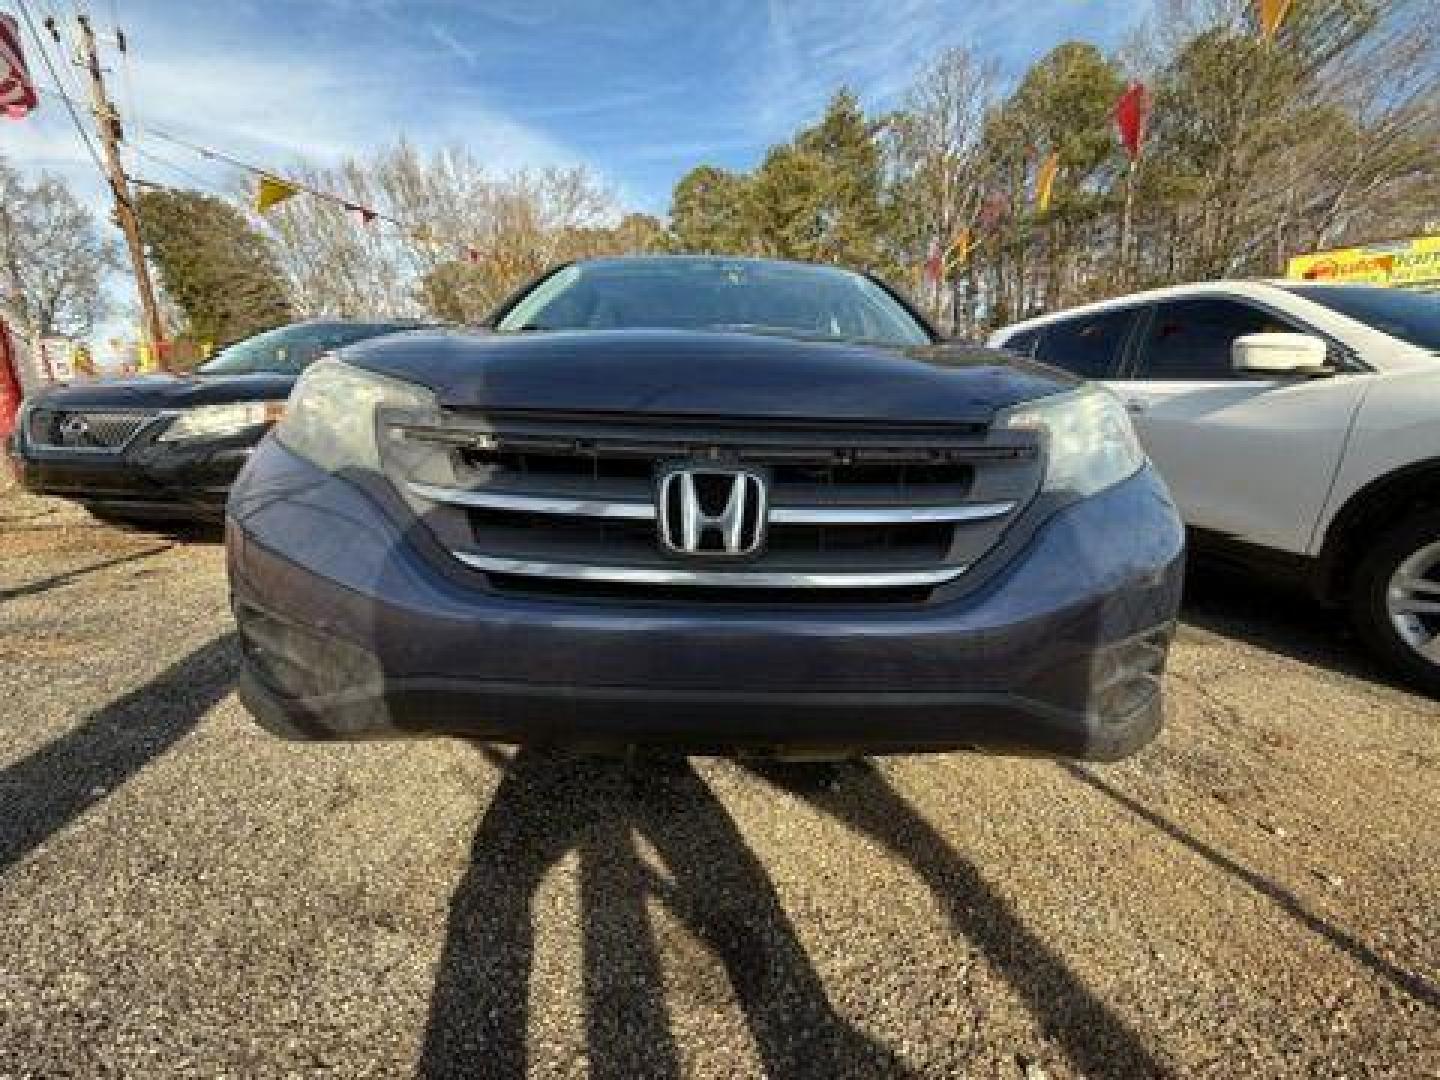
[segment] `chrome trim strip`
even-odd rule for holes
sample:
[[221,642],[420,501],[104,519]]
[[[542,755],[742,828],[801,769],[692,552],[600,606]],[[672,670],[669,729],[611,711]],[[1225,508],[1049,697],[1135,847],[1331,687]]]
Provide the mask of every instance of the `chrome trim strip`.
[[[850,505],[770,506],[768,517],[770,524],[848,524],[937,523],[987,520],[1006,515],[1016,508],[1013,501],[939,506],[879,506]],[[411,482],[406,484],[412,493],[435,502],[532,513],[641,520],[655,520],[654,504],[627,501],[574,499],[523,495],[492,491],[461,489]]]
[[484,490],[457,489],[413,482],[406,485],[415,494],[432,501],[466,506],[544,514],[651,520],[656,517],[653,503],[539,497]]
[[692,585],[715,587],[764,588],[873,588],[936,585],[956,578],[965,572],[966,566],[951,566],[934,570],[870,572],[814,572],[741,570],[729,571],[676,569],[656,567],[602,566],[514,559],[454,550],[453,555],[460,561],[480,571],[554,579],[629,584]]
[[939,506],[823,505],[801,506],[771,506],[769,520],[773,524],[843,524],[928,523],[984,520],[1006,515],[1016,507],[1013,501],[988,503],[958,504]]

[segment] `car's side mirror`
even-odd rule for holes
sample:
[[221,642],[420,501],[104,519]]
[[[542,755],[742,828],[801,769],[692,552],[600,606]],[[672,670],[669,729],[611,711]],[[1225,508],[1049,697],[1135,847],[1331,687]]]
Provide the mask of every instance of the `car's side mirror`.
[[1326,342],[1317,336],[1299,333],[1271,332],[1239,336],[1232,344],[1232,366],[1235,371],[1264,377],[1297,376],[1312,376],[1328,374],[1333,370],[1328,364],[1328,350]]

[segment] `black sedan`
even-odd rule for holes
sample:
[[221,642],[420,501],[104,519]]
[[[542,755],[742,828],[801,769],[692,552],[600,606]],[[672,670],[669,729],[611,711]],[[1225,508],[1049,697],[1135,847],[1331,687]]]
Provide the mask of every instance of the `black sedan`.
[[281,412],[299,374],[325,351],[419,325],[402,322],[309,321],[269,330],[227,346],[191,375],[130,377],[51,387],[24,403],[12,448],[22,483],[33,492],[77,500],[101,518],[122,521],[218,521],[231,484],[251,451]]

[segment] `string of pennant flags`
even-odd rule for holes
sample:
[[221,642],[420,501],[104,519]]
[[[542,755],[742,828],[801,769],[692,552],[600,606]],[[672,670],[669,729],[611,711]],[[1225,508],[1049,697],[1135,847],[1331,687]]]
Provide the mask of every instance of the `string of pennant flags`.
[[[951,276],[967,262],[976,245],[976,233],[994,230],[1011,212],[1009,197],[1001,193],[991,193],[978,199],[974,223],[961,226],[948,244],[933,241],[922,270],[922,276],[935,284]],[[1143,83],[1131,82],[1117,101],[1111,114],[1118,138],[1132,164],[1140,158],[1146,136],[1150,111],[1150,93]],[[1041,216],[1049,212],[1062,166],[1059,151],[1051,150],[1041,158],[1035,172],[1032,195],[1035,212]]]
[[[222,161],[255,177],[254,208],[263,215],[300,193],[338,205],[363,229],[382,221],[401,230],[417,242],[436,247],[442,242],[427,224],[407,223],[350,198],[319,189],[215,149],[146,125],[146,134],[192,151],[207,159]],[[1010,206],[1006,196],[993,194],[980,197],[974,223],[962,226],[948,242],[934,238],[920,273],[938,286],[942,279],[967,263],[976,245],[976,230],[992,230],[1009,214]],[[25,64],[17,22],[10,16],[0,12],[0,117],[21,121],[38,107],[39,96]],[[1131,162],[1127,183],[1133,185],[1135,168],[1143,148],[1150,109],[1150,93],[1142,82],[1132,82],[1120,96],[1112,112],[1117,134]],[[1062,166],[1059,152],[1053,149],[1042,158],[1036,169],[1032,199],[1037,214],[1048,214]],[[1254,0],[1259,33],[1268,44],[1274,41],[1295,0]],[[483,257],[479,247],[460,242],[457,254],[468,262],[479,263]],[[91,108],[89,103],[77,102],[55,86],[46,89],[72,106]],[[118,116],[112,113],[107,120],[118,125]]]
[[[212,147],[182,137],[145,123],[141,129],[147,137],[156,138],[192,152],[205,159],[219,161],[250,174],[257,179],[252,202],[256,211],[265,214],[290,198],[301,194],[340,206],[360,227],[368,227],[380,222],[393,226],[417,242],[434,247],[443,246],[435,228],[423,223],[410,223],[365,205],[356,200],[306,184]],[[18,59],[18,40],[12,51],[4,35],[6,17],[0,15],[0,93],[12,85],[6,77],[4,63],[8,54]],[[462,242],[455,245],[457,256],[472,264],[482,261],[483,254],[477,246]],[[77,101],[56,87],[46,86],[43,92],[93,111],[92,103]],[[0,112],[19,99],[18,93],[0,94]],[[36,95],[34,85],[26,82],[29,94]],[[109,116],[112,121],[119,118],[113,113]]]
[[[967,263],[976,245],[976,231],[993,231],[1010,213],[1010,201],[1004,194],[994,193],[979,198],[974,222],[960,227],[949,243],[934,239],[919,274],[936,286]],[[1143,82],[1135,81],[1127,86],[1113,107],[1112,118],[1118,138],[1130,161],[1131,171],[1128,182],[1133,183],[1133,171],[1141,156],[1148,129],[1151,107],[1151,92]],[[1044,215],[1050,210],[1062,165],[1059,152],[1052,149],[1041,160],[1036,169],[1032,197],[1036,214]],[[1279,29],[1293,6],[1294,0],[1255,0],[1257,20],[1261,38],[1268,44],[1273,42]]]

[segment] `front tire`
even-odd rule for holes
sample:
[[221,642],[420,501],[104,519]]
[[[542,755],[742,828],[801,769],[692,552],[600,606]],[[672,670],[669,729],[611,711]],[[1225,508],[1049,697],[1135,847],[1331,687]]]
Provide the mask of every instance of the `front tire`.
[[1440,698],[1440,511],[1425,511],[1412,516],[1379,537],[1358,566],[1350,594],[1350,614],[1362,639],[1392,669],[1426,693]]

